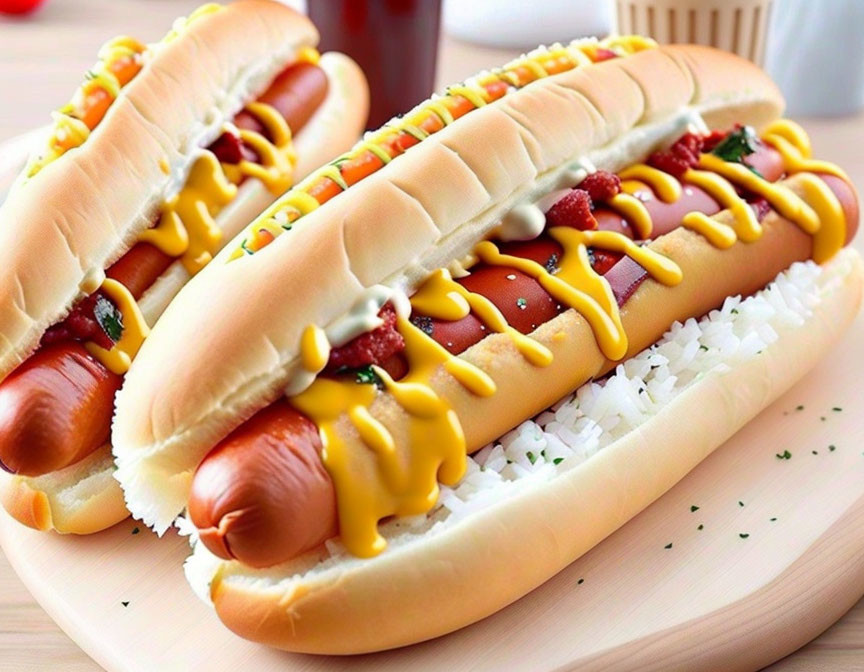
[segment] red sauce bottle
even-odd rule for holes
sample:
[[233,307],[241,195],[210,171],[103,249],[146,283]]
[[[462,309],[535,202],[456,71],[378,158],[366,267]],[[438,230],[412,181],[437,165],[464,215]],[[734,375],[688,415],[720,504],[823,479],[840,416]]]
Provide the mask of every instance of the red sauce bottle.
[[356,60],[364,71],[369,82],[371,93],[371,105],[368,128],[376,129],[395,116],[406,112],[433,93],[439,35],[441,0],[308,0],[308,14],[321,32],[320,51],[341,51]]

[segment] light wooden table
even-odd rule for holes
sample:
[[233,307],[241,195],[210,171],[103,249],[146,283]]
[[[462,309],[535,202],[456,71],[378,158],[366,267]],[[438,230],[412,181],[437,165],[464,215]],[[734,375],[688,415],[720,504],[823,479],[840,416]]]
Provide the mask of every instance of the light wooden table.
[[[64,103],[94,59],[100,43],[124,31],[146,40],[158,39],[174,18],[201,3],[197,0],[49,0],[49,5],[32,19],[14,20],[0,18],[0,88],[3,92],[0,131],[1,141],[48,121],[48,111]],[[100,669],[60,630],[30,596],[0,552],[0,672],[55,669],[81,672]],[[771,667],[771,672],[848,672],[864,669],[864,600],[833,627],[799,651]],[[864,185],[864,156],[858,146],[864,135],[864,115],[857,118],[833,121],[812,121],[805,124],[811,133],[819,157],[839,161],[853,177],[860,190]],[[502,63],[512,56],[512,52],[475,48],[444,38],[442,42],[439,66],[439,83],[454,82],[480,69]]]

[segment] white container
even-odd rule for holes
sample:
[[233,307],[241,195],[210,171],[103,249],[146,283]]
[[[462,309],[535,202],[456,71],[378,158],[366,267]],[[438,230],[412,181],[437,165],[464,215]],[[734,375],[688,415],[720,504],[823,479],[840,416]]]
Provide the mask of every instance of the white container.
[[778,0],[775,15],[772,20],[765,64],[766,69],[781,89],[787,101],[787,111],[789,115],[831,116],[850,115],[864,107],[864,0],[832,0],[828,2],[815,2],[811,0]]
[[773,4],[772,0],[616,0],[617,32],[621,34],[636,34],[647,35],[662,43],[691,43],[707,45],[730,51],[759,64],[763,61],[767,33]]
[[544,0],[536,2],[527,2],[523,0],[445,0],[443,10],[443,26],[447,34],[462,40],[487,46],[528,50],[542,44],[565,42],[584,36],[606,36],[611,32],[613,20],[612,0]]

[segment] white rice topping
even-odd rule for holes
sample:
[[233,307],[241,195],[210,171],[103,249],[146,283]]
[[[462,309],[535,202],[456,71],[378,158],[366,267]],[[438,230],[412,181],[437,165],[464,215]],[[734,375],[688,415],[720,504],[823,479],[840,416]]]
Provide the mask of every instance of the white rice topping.
[[[663,407],[706,374],[722,372],[758,356],[764,348],[777,341],[780,332],[801,326],[826,289],[825,269],[810,261],[793,265],[760,292],[743,299],[739,296],[727,298],[721,307],[700,318],[674,324],[657,343],[618,366],[607,378],[586,384],[533,419],[528,420],[468,458],[466,475],[456,487],[442,486],[438,502],[430,514],[392,520],[379,526],[382,535],[389,540],[389,551],[439,533],[480,510],[575,467],[657,414]],[[352,557],[338,540],[330,540],[324,558],[310,558],[253,573],[252,582],[280,583],[293,580],[313,569],[316,573],[339,564],[344,569],[358,562],[371,562]],[[204,598],[208,599],[201,577],[210,577],[217,559],[198,543],[196,551],[187,563],[187,573]],[[834,265],[832,281],[841,282],[845,270]]]

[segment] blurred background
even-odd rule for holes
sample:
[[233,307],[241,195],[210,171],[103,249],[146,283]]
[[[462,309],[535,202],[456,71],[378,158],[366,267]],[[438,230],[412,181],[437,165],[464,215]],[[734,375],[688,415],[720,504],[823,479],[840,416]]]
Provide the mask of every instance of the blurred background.
[[[634,32],[650,35],[662,42],[702,42],[733,51],[767,67],[788,99],[790,116],[804,117],[819,156],[842,164],[860,187],[864,187],[864,154],[856,147],[864,136],[864,0],[541,0],[309,0],[308,8],[322,32],[321,50],[338,49],[348,52],[364,66],[373,88],[373,127],[426,98],[429,93],[484,69],[499,66],[534,46],[584,36]],[[0,0],[0,144],[0,174],[23,133],[49,123],[51,111],[67,101],[95,60],[100,44],[119,34],[129,34],[147,42],[159,40],[177,16],[188,14],[205,0]],[[0,670],[97,670],[97,666],[57,628],[29,595],[0,552]],[[864,648],[864,601],[836,626],[776,670],[861,670],[861,652]],[[830,652],[838,653],[851,667],[824,667]],[[306,10],[305,0],[292,0],[288,4]]]
[[[590,35],[603,36],[614,32],[647,34],[662,42],[700,42],[733,51],[764,66],[783,89],[792,116],[854,115],[864,107],[864,0],[545,0],[541,3],[503,0],[286,0],[287,4],[310,14],[322,32],[322,50],[337,49],[350,53],[365,69],[375,91],[370,129],[426,98],[431,90],[462,79],[483,68],[493,67],[535,46]],[[0,0],[0,76],[5,104],[0,119],[0,141],[47,122],[49,110],[63,104],[94,60],[99,44],[119,33],[129,33],[148,42],[162,37],[175,17],[190,12],[201,0]]]

